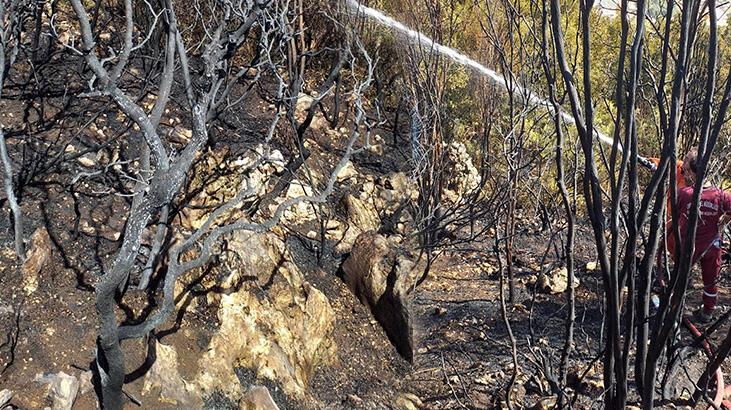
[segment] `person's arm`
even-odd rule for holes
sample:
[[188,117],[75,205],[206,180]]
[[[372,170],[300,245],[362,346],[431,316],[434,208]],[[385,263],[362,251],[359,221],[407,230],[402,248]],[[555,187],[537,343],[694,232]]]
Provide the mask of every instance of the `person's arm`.
[[658,166],[659,166],[660,159],[658,158],[647,158],[639,156],[638,157],[638,162],[647,169],[652,172],[656,171]]
[[660,162],[660,158],[648,157],[650,158],[644,158],[638,159],[641,165],[642,165],[651,172],[655,172]]

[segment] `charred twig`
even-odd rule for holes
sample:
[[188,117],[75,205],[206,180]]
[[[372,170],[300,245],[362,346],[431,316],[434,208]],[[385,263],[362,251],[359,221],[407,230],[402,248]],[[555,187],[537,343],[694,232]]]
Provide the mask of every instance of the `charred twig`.
[[20,333],[20,321],[21,317],[22,303],[17,306],[14,322],[14,327],[7,333],[6,337],[6,341],[0,344],[0,349],[7,347],[8,351],[8,361],[3,364],[3,368],[0,371],[0,376],[2,376],[8,368],[14,364],[15,360],[15,355]]
[[449,388],[453,396],[461,408],[468,409],[462,402],[458,396],[457,393],[451,383],[449,376],[447,372],[443,353],[440,353],[441,367],[442,372],[445,382]]

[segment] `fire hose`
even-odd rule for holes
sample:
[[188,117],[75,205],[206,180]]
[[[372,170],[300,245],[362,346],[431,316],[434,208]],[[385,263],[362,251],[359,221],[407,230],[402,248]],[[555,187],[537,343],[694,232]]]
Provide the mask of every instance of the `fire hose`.
[[[725,408],[731,410],[731,402],[724,397],[731,394],[731,385],[725,386],[722,369],[720,367],[715,371],[716,389],[716,393],[713,400],[713,405],[708,407],[709,410],[723,406]],[[703,338],[702,342],[705,352],[709,359],[713,359],[713,349],[708,341],[692,322],[692,321],[685,316],[684,321],[685,326],[691,331],[696,338]]]
[[648,159],[642,156],[638,156],[638,163],[641,165],[654,172],[656,169],[656,167],[654,163]]
[[[554,106],[546,99],[541,97],[531,90],[513,82],[509,82],[497,72],[481,64],[455,49],[438,43],[420,32],[411,29],[398,21],[378,10],[364,5],[357,0],[345,0],[346,5],[355,12],[366,16],[382,25],[402,34],[411,42],[425,46],[424,48],[438,54],[444,55],[464,66],[472,68],[481,75],[487,77],[504,88],[515,91],[520,95],[525,95],[526,101],[529,105],[536,105],[543,106],[551,110],[555,110]],[[714,404],[717,408],[722,405],[731,410],[731,403],[724,399],[724,394],[731,393],[731,389],[727,393],[725,388],[722,371],[718,369],[715,377],[717,385],[716,397],[714,399]],[[604,144],[611,145],[615,143],[614,139],[594,128],[594,134],[597,139]],[[638,155],[638,163],[653,172],[657,169],[656,165],[648,159]],[[572,115],[559,108],[558,113],[564,122],[575,125],[575,120]],[[701,334],[692,322],[686,318],[685,323],[697,339]],[[704,339],[704,347],[707,355],[712,358],[713,352],[709,343]],[[619,151],[624,148],[618,144]]]

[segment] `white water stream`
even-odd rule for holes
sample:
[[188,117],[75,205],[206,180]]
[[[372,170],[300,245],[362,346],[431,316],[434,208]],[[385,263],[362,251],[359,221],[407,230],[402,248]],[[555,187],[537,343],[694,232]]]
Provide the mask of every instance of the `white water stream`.
[[[462,65],[472,68],[481,74],[488,77],[506,90],[510,87],[506,79],[495,71],[483,65],[454,49],[436,42],[418,31],[413,30],[396,20],[375,9],[363,5],[354,0],[346,0],[346,4],[357,13],[361,13],[382,25],[398,31],[411,40],[426,48],[443,55]],[[512,86],[515,91],[521,95],[526,96],[529,104],[544,106],[553,112],[553,105],[546,99],[541,97],[532,91],[514,82]],[[594,132],[599,141],[611,146],[615,140],[595,128]],[[574,116],[562,110],[558,110],[560,115],[566,123],[575,124]],[[622,150],[621,142],[617,147]]]

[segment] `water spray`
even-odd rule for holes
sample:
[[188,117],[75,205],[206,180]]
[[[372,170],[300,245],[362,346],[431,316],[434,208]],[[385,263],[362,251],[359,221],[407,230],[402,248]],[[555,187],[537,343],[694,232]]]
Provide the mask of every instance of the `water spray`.
[[[526,96],[527,103],[536,106],[542,106],[553,112],[554,108],[550,101],[538,95],[531,90],[516,83],[511,84],[500,74],[452,48],[438,43],[422,33],[411,29],[402,23],[376,9],[365,6],[354,0],[345,0],[346,5],[357,13],[361,13],[381,24],[401,33],[410,40],[422,46],[447,57],[464,66],[472,68],[480,74],[489,78],[506,90],[512,88],[522,95]],[[594,128],[594,134],[599,141],[610,146],[614,144],[614,139]],[[575,120],[572,115],[560,109],[558,113],[562,120],[570,124],[575,124]],[[638,162],[652,171],[656,168],[654,164],[646,158],[638,155]],[[624,150],[621,143],[617,142],[617,146],[620,152]]]

